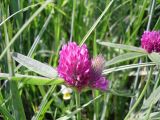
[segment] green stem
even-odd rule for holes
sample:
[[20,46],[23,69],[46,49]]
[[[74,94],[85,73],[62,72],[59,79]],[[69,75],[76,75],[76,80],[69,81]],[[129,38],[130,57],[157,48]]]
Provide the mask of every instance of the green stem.
[[[95,101],[94,104],[94,120],[97,120],[98,119],[99,109],[99,101]],[[99,91],[97,90],[93,90],[94,99],[95,98],[98,96],[99,96]]]
[[74,29],[74,22],[75,16],[76,4],[76,0],[73,0],[73,4],[72,15],[71,28],[70,43],[71,42],[72,42],[73,33]]
[[[31,47],[27,55],[29,57],[31,57],[35,50],[36,50],[37,46],[40,41],[41,38],[49,23],[52,17],[53,11],[53,9],[47,18],[42,28],[37,36],[34,41],[34,42]],[[15,71],[19,71],[17,70],[23,65],[19,64],[16,68]]]
[[52,0],[48,0],[34,13],[28,20],[21,28],[15,35],[7,45],[5,49],[3,51],[0,56],[0,60],[1,60],[7,51],[10,47],[16,40],[21,34],[25,29],[34,19],[48,4],[52,2]]
[[106,7],[102,13],[99,17],[95,22],[91,28],[89,30],[82,40],[80,44],[80,46],[82,46],[90,35],[96,27],[101,20],[102,18],[109,9],[112,4],[114,1],[115,0],[111,0],[110,2]]
[[[76,91],[75,93],[76,101],[76,108],[79,109],[80,107],[80,93]],[[77,120],[81,120],[81,112],[80,110],[77,114]]]
[[147,31],[150,30],[150,27],[153,15],[155,6],[156,0],[152,0],[151,5],[150,13],[149,14],[149,18],[147,26]]
[[[147,31],[150,30],[150,27],[153,15],[155,6],[156,0],[152,0],[151,5],[149,16],[148,24],[147,25]],[[151,103],[151,104],[148,111],[146,118],[146,120],[148,120],[150,115],[151,109],[152,111],[153,103]],[[157,87],[159,82],[159,78],[158,78],[155,85],[154,86],[153,90],[155,90]],[[159,72],[160,72],[160,71],[159,70]],[[159,73],[158,74],[159,76]]]
[[138,105],[142,99],[148,87],[151,80],[151,76],[153,71],[153,67],[151,67],[151,69],[146,83],[140,95],[135,103],[128,113],[124,119],[125,120],[127,120],[130,115],[135,109]]
[[[19,94],[18,87],[17,88],[17,83],[15,81],[11,81],[9,82],[10,86],[10,90],[12,97],[12,102],[13,106],[12,111],[14,115],[17,120],[19,119],[22,120],[26,120],[26,119],[23,106],[21,98]],[[10,54],[10,48],[8,48],[7,51],[8,69],[9,69],[9,80],[11,80],[11,78],[15,75],[14,72],[14,68],[13,61]],[[5,39],[6,45],[10,44],[9,43],[9,38],[7,30],[7,27],[5,23],[4,23]]]
[[[56,87],[56,84],[55,86],[51,86],[47,93],[44,97],[39,107],[39,111],[35,114],[36,115],[32,117],[32,120],[40,120],[44,118],[41,116],[44,116],[45,112],[48,110],[45,108],[47,105],[49,101],[49,99],[53,93]],[[44,110],[46,109],[46,111]],[[58,95],[58,94],[57,93],[57,95]]]
[[[149,19],[147,25],[146,31],[147,29],[147,31],[150,30],[151,23],[153,15],[155,4],[156,0],[152,0],[151,5],[150,4],[151,8],[149,12]],[[135,80],[134,87],[134,92],[136,90],[138,82],[138,75],[140,74],[138,74],[140,70],[140,66],[139,68],[138,66],[137,73]],[[130,103],[130,107],[132,107],[132,103],[134,103],[135,99],[136,98],[132,98]],[[139,63],[140,63],[143,61],[140,59]],[[146,4],[145,2],[144,4]]]
[[[153,91],[156,89],[160,80],[160,71],[159,69],[157,80],[156,78],[156,82],[154,86]],[[152,102],[151,104],[148,111],[146,117],[147,115],[146,120],[148,120],[149,119],[150,113],[154,104]]]
[[[94,104],[94,120],[96,120],[100,117],[98,116],[99,114],[99,107],[100,109],[99,105],[100,105],[99,101],[95,101]],[[94,52],[93,50],[93,56],[96,57],[98,52],[96,41],[96,29],[94,32],[94,39],[93,44],[93,48]],[[99,91],[98,90],[94,90],[92,91],[93,93],[93,97],[95,98],[100,95]]]

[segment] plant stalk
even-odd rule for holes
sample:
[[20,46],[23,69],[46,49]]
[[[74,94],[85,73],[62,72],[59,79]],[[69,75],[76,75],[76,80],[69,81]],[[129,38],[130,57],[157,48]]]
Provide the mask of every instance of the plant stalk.
[[[26,119],[23,106],[21,98],[19,94],[18,87],[16,82],[11,80],[11,79],[14,75],[14,66],[13,61],[10,54],[10,48],[8,48],[7,51],[7,58],[9,73],[9,79],[10,91],[12,98],[12,102],[13,106],[12,111],[14,115],[14,117],[18,120],[18,119],[22,120],[26,120]],[[9,44],[9,38],[6,25],[4,22],[5,39],[6,45]]]
[[129,119],[128,118],[138,105],[142,99],[148,87],[151,80],[152,73],[153,71],[153,67],[151,67],[149,75],[145,85],[140,95],[137,100],[133,106],[129,111],[125,118],[123,119],[125,120]]
[[[75,93],[76,101],[76,108],[79,109],[80,107],[80,94],[77,90]],[[77,114],[77,120],[81,120],[81,112],[80,110]]]

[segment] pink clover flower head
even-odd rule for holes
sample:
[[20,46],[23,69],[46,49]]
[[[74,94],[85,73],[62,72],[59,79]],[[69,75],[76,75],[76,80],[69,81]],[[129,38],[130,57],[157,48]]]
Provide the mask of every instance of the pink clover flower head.
[[155,52],[160,52],[160,31],[145,31],[142,36],[141,40],[141,44],[142,48],[146,50],[148,53]]
[[74,42],[69,42],[68,44],[64,45],[63,46],[61,51],[60,52],[59,64],[57,69],[60,77],[61,77],[65,80],[66,84],[70,86],[75,87],[80,91],[83,88],[88,85],[90,75],[91,61],[89,59],[89,55],[87,47],[85,44],[80,47]]
[[101,90],[105,90],[103,91],[107,90],[109,82],[103,75],[102,77],[102,72],[104,68],[105,60],[103,56],[101,55],[96,56],[98,57],[93,58],[91,62],[92,62],[91,66],[90,77],[91,77],[90,79],[89,86],[92,88],[100,89]]

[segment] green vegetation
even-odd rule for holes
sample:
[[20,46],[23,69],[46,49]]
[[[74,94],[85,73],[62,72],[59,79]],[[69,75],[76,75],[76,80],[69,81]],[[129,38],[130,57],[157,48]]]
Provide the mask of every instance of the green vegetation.
[[[160,0],[74,0],[0,0],[0,119],[11,120],[65,120],[69,119],[86,120],[145,120],[156,120],[160,119],[160,94],[160,72],[159,68],[160,62],[160,57],[159,53],[154,53],[148,54],[145,50],[141,48],[141,36],[145,30],[160,30]],[[96,56],[101,53],[106,59],[105,67],[103,74],[110,82],[109,87],[107,91],[94,90],[87,88],[80,93],[76,93],[74,87],[71,95],[71,99],[67,100],[63,100],[63,95],[60,90],[64,80],[58,77],[56,69],[58,62],[61,46],[70,41],[74,41],[81,46],[84,42],[88,47],[90,56]]]

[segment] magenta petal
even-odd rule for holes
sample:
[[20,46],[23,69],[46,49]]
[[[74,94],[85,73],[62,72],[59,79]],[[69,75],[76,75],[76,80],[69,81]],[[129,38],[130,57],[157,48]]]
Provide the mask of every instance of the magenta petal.
[[109,81],[104,78],[106,77],[100,77],[100,78],[91,83],[91,87],[94,88],[104,90],[104,91],[108,89],[108,87]]
[[69,42],[68,44],[63,46],[61,51],[60,52],[59,64],[57,69],[60,77],[62,77],[69,86],[75,87],[79,90],[80,90],[84,87],[88,85],[90,75],[89,73],[91,66],[91,60],[89,59],[89,55],[88,50],[86,45],[82,45],[82,47],[78,46],[75,42]]

